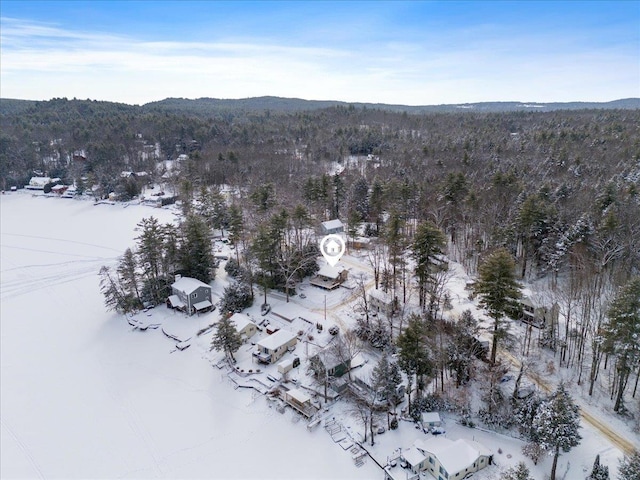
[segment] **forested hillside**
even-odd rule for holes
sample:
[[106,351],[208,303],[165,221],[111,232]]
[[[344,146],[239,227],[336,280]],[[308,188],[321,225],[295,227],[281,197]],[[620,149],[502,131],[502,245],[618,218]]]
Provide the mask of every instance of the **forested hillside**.
[[[504,374],[495,352],[510,347],[504,317],[519,318],[505,298],[519,298],[518,281],[545,286],[545,304],[557,304],[560,313],[540,327],[534,348],[551,354],[585,389],[585,395],[611,395],[611,410],[636,415],[640,343],[638,339],[638,278],[640,265],[640,109],[596,109],[502,112],[436,112],[420,114],[340,104],[313,110],[289,110],[295,102],[268,98],[257,110],[251,102],[216,107],[216,102],[188,102],[171,100],[141,107],[103,102],[57,99],[46,102],[3,101],[0,146],[0,174],[3,188],[25,185],[34,174],[59,178],[100,198],[114,191],[122,200],[137,195],[144,184],[157,184],[180,195],[184,220],[177,229],[142,222],[138,248],[125,253],[116,272],[101,271],[108,307],[125,311],[163,302],[175,271],[210,282],[215,261],[210,254],[194,262],[192,251],[206,252],[210,229],[224,230],[237,250],[227,266],[234,283],[226,291],[220,309],[239,312],[254,300],[254,287],[276,289],[295,295],[296,283],[316,270],[317,245],[306,232],[328,218],[342,218],[348,238],[369,237],[367,256],[376,287],[391,295],[394,306],[387,323],[365,317],[354,331],[354,337],[378,349],[394,344],[400,351],[401,367],[409,379],[416,377],[418,411],[427,377],[435,382],[435,389],[444,392],[447,377],[455,380],[455,389],[474,379],[478,343],[475,321],[468,312],[455,327],[441,313],[447,309],[446,270],[432,267],[443,264],[442,253],[461,264],[477,280],[475,291],[495,325],[487,378],[490,393],[481,398],[488,408],[477,413],[486,425],[512,425],[518,403],[499,398],[493,386]],[[491,304],[495,271],[511,277],[504,297]],[[148,276],[146,254],[165,262]],[[522,356],[530,355],[531,327],[522,341]],[[419,357],[430,351],[419,369],[409,346],[416,344]],[[355,280],[366,306],[367,289]],[[122,292],[115,287],[124,278]]]

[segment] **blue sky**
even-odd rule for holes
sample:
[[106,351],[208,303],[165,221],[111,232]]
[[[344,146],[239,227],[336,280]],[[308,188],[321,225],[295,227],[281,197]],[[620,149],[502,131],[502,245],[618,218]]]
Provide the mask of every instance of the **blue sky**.
[[241,98],[265,95],[314,99],[422,105],[487,101],[601,101],[640,96],[640,1],[567,1],[378,2],[154,1],[56,1],[0,0],[0,97],[46,100],[54,97],[85,98],[140,104],[169,97]]

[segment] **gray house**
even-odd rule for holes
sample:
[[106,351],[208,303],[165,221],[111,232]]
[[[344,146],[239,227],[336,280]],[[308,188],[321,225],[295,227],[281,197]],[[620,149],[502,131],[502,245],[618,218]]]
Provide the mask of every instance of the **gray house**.
[[205,311],[213,307],[212,301],[211,288],[208,284],[194,278],[188,277],[182,277],[176,276],[176,281],[172,285],[172,294],[167,300],[167,307],[181,310],[191,315],[197,312]]
[[344,226],[342,222],[338,219],[326,221],[321,223],[320,228],[320,235],[338,234],[344,232]]

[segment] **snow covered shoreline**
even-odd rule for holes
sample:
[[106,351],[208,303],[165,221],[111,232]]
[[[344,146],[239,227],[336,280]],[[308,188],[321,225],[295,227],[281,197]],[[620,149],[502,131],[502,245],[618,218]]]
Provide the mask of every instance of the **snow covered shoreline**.
[[89,202],[11,194],[0,198],[0,216],[2,229],[0,310],[1,348],[1,478],[277,478],[339,479],[380,478],[380,470],[371,462],[358,469],[324,431],[307,432],[303,425],[290,422],[291,412],[282,415],[269,408],[266,401],[248,391],[234,390],[194,347],[171,355],[174,344],[159,331],[134,332],[123,317],[105,312],[97,275],[100,265],[112,263],[133,241],[135,224],[143,217],[156,216],[164,223],[173,219],[172,211],[141,206],[95,205]]
[[[169,478],[382,478],[382,471],[371,461],[356,469],[352,459],[321,428],[309,432],[289,409],[283,416],[270,407],[264,398],[249,390],[233,389],[223,371],[210,367],[207,343],[199,339],[186,351],[175,351],[175,342],[166,338],[160,329],[135,332],[123,317],[106,312],[98,285],[99,266],[112,264],[133,243],[135,225],[144,217],[155,216],[163,223],[174,220],[174,211],[137,205],[95,205],[91,202],[17,194],[0,197],[1,244],[0,315],[1,419],[1,477],[130,478],[164,477]],[[615,473],[619,452],[587,426],[581,430],[584,443],[560,458],[559,468],[567,480],[583,480],[597,452]],[[502,448],[505,454],[495,455],[503,466],[521,459],[520,441],[457,426],[450,422],[446,434],[482,439],[493,451]],[[377,437],[372,453],[381,461],[398,447],[409,447],[418,433],[408,422],[398,430]],[[496,467],[477,473],[474,478],[486,480],[500,477]],[[543,479],[550,459],[544,459],[531,474]],[[356,425],[347,425],[357,436]]]

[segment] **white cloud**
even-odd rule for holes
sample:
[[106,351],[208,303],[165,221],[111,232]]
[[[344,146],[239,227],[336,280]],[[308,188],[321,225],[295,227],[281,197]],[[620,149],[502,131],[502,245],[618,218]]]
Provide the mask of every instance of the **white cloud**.
[[[52,25],[3,18],[1,34],[1,96],[7,98],[47,99],[64,96],[141,103],[173,96],[190,98],[205,97],[240,98],[252,96],[271,95],[319,99],[411,104],[457,103],[496,100],[548,101],[605,100],[638,95],[639,76],[636,57],[618,48],[600,49],[578,49],[579,38],[554,43],[550,34],[520,36],[504,41],[487,27],[439,36],[432,33],[410,40],[353,44],[328,47],[324,45],[298,46],[267,38],[202,41],[147,41],[128,36],[66,30]],[[456,38],[464,43],[449,43]]]

